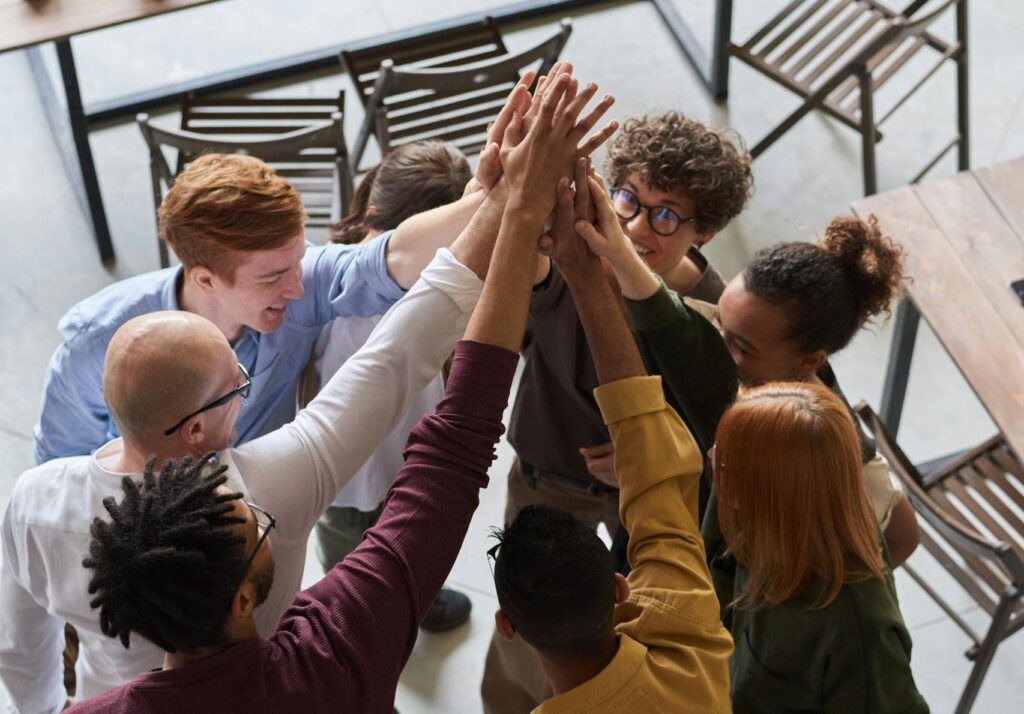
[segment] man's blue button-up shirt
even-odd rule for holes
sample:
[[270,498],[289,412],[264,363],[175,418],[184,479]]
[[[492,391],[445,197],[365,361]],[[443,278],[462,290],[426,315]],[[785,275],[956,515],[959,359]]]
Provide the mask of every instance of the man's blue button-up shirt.
[[[282,326],[272,333],[262,334],[246,327],[233,346],[240,361],[253,376],[249,397],[242,403],[236,423],[238,445],[281,427],[294,417],[296,385],[322,327],[337,316],[366,316],[382,314],[404,293],[388,274],[386,264],[388,233],[363,246],[332,245],[308,247],[302,262],[304,297],[289,303]],[[42,413],[33,433],[36,463],[60,457],[89,454],[118,434],[104,399],[102,387],[103,362],[110,339],[121,325],[136,316],[156,311],[178,309],[177,290],[182,270],[180,266],[133,277],[113,284],[75,305],[60,321],[58,328],[63,340],[50,361],[45,380]]]

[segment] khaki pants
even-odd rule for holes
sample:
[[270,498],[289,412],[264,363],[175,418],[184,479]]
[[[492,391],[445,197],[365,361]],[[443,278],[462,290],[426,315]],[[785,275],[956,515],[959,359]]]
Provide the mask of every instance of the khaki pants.
[[[545,700],[553,697],[553,691],[542,669],[537,655],[518,635],[510,642],[494,632],[486,659],[481,689],[485,714],[527,714]],[[601,522],[613,537],[618,527],[618,492],[593,495],[561,485],[538,480],[535,488],[530,488],[521,473],[519,460],[515,459],[508,477],[508,496],[505,513],[505,524],[510,523],[521,508],[528,505],[541,504],[569,511],[580,521],[595,530]]]

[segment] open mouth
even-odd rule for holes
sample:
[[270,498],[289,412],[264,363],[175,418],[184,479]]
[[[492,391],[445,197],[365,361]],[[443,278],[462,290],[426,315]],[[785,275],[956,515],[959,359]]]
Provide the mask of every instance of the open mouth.
[[639,256],[644,256],[649,255],[653,253],[653,251],[647,248],[646,248],[635,242],[632,242],[632,246]]
[[266,308],[266,312],[276,316],[277,315],[283,314],[287,306],[274,307],[270,307]]

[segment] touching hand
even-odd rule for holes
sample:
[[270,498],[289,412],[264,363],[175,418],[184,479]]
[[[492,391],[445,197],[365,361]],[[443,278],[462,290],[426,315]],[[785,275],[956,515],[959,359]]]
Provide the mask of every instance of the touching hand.
[[499,151],[504,139],[505,132],[515,113],[525,116],[531,109],[532,101],[528,90],[535,76],[535,72],[531,70],[526,72],[509,94],[504,105],[495,120],[488,125],[487,140],[480,154],[474,175],[466,187],[464,195],[480,190],[491,190],[501,177],[502,173]]
[[501,154],[501,159],[510,191],[533,210],[547,215],[556,205],[556,188],[560,179],[571,174],[580,142],[613,101],[611,97],[605,97],[584,119],[577,121],[580,113],[597,92],[597,84],[590,83],[578,94],[578,82],[565,72],[545,84],[542,98],[533,105],[540,105],[533,114],[530,127],[526,128],[525,116],[516,112],[506,129]]
[[576,161],[574,176],[576,190],[569,187],[568,180],[563,178],[558,185],[556,206],[553,225],[548,235],[542,237],[539,246],[542,253],[551,257],[565,275],[578,271],[599,271],[599,260],[576,231],[575,226],[577,219],[593,220],[593,204],[590,196],[589,183],[590,159],[581,158]]
[[593,447],[579,449],[580,454],[584,457],[588,471],[597,479],[605,484],[617,488],[621,486],[614,467],[614,447],[611,442]]

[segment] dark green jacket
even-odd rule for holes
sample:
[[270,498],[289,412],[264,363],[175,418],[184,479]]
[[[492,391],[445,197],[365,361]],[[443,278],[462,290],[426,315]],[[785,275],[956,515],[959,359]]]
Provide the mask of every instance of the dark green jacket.
[[[702,533],[716,591],[723,606],[723,621],[734,637],[735,650],[730,662],[731,690],[734,710],[738,713],[826,712],[839,714],[925,712],[929,709],[916,689],[910,668],[911,640],[900,613],[892,577],[848,584],[828,608],[812,611],[812,595],[768,609],[726,608],[744,589],[749,573],[731,557],[723,557],[726,545],[719,528],[713,493],[703,517]],[[719,417],[735,397],[738,384],[737,368],[718,332],[695,303],[691,305],[663,286],[648,300],[626,302],[649,372],[661,375],[672,404],[687,423],[705,454],[712,444]]]

